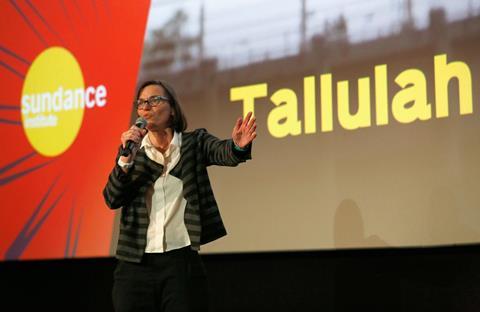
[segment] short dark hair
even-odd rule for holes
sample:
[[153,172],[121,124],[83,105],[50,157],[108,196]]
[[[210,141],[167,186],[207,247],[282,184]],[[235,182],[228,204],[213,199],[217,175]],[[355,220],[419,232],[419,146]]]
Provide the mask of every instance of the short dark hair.
[[164,81],[158,80],[149,80],[142,83],[138,89],[136,97],[137,101],[138,100],[143,89],[151,85],[158,85],[164,89],[169,100],[169,104],[173,111],[174,112],[172,124],[172,128],[177,132],[184,132],[187,128],[187,121],[185,116],[182,110],[177,96],[173,88],[169,84]]

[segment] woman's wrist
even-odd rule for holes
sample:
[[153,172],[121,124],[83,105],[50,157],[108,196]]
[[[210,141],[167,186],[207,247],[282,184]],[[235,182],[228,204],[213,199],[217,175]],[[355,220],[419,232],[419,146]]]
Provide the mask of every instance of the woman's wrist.
[[248,150],[248,146],[242,147],[241,147],[234,141],[233,140],[233,145],[235,150],[242,152],[244,152]]
[[123,156],[119,157],[117,164],[122,168],[124,169],[128,169],[132,167],[133,165],[133,161],[131,156]]

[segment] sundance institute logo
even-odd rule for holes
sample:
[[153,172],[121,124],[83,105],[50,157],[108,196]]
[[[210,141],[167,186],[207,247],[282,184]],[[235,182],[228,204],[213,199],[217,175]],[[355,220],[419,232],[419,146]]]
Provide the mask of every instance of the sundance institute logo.
[[85,87],[84,79],[80,65],[71,52],[62,47],[50,47],[39,54],[33,62],[27,73],[22,90],[21,109],[23,127],[30,143],[37,152],[45,156],[52,157],[60,155],[72,145],[81,127],[85,108],[89,109],[106,106],[107,89],[104,85]]

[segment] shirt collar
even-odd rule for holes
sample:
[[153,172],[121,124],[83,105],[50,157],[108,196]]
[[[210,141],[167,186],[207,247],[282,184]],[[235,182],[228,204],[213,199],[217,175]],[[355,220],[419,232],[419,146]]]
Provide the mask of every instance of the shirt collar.
[[[182,138],[182,134],[175,131],[174,130],[174,134],[171,143],[170,141],[169,149],[173,149],[172,150],[176,149],[180,147]],[[143,137],[140,148],[142,148],[144,147],[149,149],[154,147],[149,138],[148,134]]]

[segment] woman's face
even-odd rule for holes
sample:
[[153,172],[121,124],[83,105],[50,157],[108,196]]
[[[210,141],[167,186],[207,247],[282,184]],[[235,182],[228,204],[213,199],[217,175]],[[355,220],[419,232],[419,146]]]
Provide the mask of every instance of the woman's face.
[[[138,115],[146,119],[148,123],[147,128],[149,131],[156,130],[162,130],[171,127],[172,114],[173,112],[168,101],[161,101],[155,106],[146,105],[141,109],[137,109]],[[168,96],[162,86],[156,85],[149,85],[142,90],[140,94],[139,99],[144,100],[148,100],[150,97],[159,95],[164,96]]]

